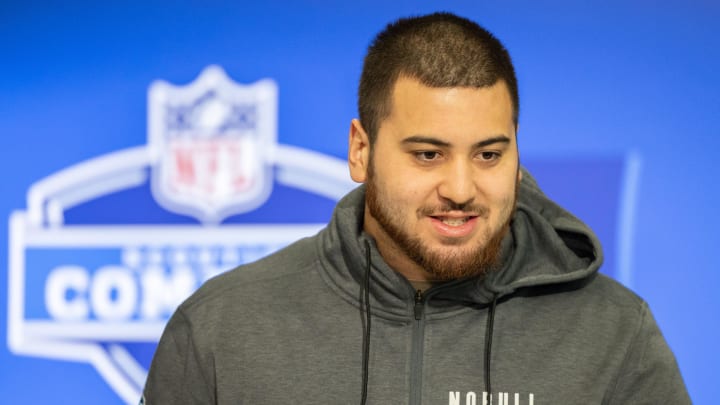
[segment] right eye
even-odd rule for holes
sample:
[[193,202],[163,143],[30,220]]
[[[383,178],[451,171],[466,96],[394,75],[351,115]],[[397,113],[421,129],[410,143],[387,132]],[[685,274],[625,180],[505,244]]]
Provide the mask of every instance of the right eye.
[[417,151],[419,152],[414,152],[415,157],[419,160],[425,162],[429,162],[437,160],[441,157],[440,152],[434,151]]

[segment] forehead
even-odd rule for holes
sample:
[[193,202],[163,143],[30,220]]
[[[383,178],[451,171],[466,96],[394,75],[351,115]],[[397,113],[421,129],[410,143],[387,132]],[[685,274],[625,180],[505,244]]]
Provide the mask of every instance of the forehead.
[[468,87],[429,87],[414,79],[400,76],[393,86],[391,110],[388,117],[381,125],[381,133],[383,128],[404,132],[413,132],[436,135],[464,133],[477,135],[494,134],[505,134],[510,136],[514,126],[512,118],[512,103],[509,91],[504,81],[498,81],[494,85],[480,88]]

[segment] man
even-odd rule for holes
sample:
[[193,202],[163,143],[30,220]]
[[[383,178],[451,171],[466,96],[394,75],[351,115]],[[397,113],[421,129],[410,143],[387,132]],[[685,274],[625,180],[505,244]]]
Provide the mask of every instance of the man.
[[643,300],[598,272],[603,258],[597,238],[585,225],[545,197],[530,176],[520,169],[517,142],[519,101],[515,73],[507,50],[489,33],[471,21],[450,14],[440,13],[395,21],[376,37],[366,56],[359,88],[360,120],[352,120],[349,137],[349,163],[352,179],[365,184],[339,201],[330,224],[316,236],[302,240],[275,254],[212,279],[176,310],[159,344],[145,387],[145,400],[151,404],[281,404],[621,404],[690,403],[675,361]]

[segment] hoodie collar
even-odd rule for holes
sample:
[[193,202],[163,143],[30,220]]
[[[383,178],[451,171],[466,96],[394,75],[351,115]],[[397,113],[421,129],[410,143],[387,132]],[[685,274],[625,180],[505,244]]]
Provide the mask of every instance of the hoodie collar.
[[[499,268],[483,276],[443,283],[426,291],[426,297],[433,297],[428,303],[428,313],[488,304],[496,297],[508,296],[520,288],[563,283],[586,278],[597,272],[602,261],[602,253],[598,239],[587,226],[544,196],[531,176],[524,171],[520,187],[516,212],[509,231],[503,242]],[[399,273],[390,268],[382,258],[373,239],[362,230],[365,196],[365,186],[360,186],[344,197],[335,208],[331,222],[319,235],[318,246],[324,277],[345,299],[359,306],[362,280],[369,265],[371,273],[371,304],[374,313],[390,317],[405,316],[412,311],[415,293],[409,282]],[[366,246],[370,248],[370,263],[367,263]]]

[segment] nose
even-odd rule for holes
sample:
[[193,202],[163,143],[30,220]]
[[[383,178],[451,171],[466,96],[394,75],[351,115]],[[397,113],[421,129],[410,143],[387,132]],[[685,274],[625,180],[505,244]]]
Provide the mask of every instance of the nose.
[[443,176],[438,191],[440,198],[459,206],[472,202],[476,196],[477,191],[476,186],[476,174],[471,163],[462,160],[458,160],[448,165],[442,175]]

